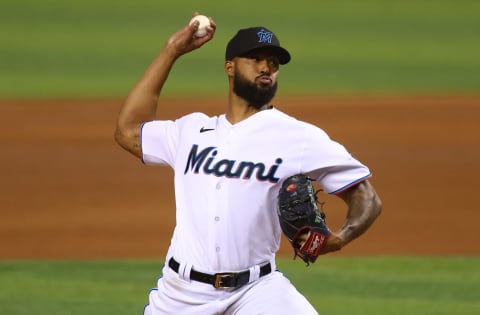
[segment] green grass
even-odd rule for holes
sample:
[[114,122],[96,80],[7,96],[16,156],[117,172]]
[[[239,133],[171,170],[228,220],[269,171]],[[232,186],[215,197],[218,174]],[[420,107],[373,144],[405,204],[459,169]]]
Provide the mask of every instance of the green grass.
[[[352,257],[348,258],[332,257],[323,257],[307,268],[299,260],[279,259],[278,266],[282,271],[312,303],[321,314],[340,315],[346,314],[391,315],[419,314],[472,315],[480,313],[480,258],[444,257],[429,258],[423,257]],[[145,261],[2,261],[0,267],[0,314],[19,315],[34,314],[38,315],[49,314],[75,315],[86,314],[105,315],[140,314],[147,297],[150,287],[154,286],[161,269],[161,262]]]
[[200,2],[191,0],[177,1],[126,0],[104,1],[25,0],[3,3],[0,12],[0,98],[75,97],[124,97],[128,91],[163,45],[168,36],[186,23],[191,13],[196,10],[214,17],[218,25],[216,39],[193,54],[187,55],[178,62],[170,79],[165,87],[165,93],[174,95],[225,94],[226,81],[223,69],[223,57],[225,44],[238,28],[261,24],[274,30],[293,55],[292,63],[282,69],[280,93],[406,93],[419,92],[470,93],[480,91],[480,42],[478,38],[480,26],[480,2],[473,0],[404,1],[384,0],[348,1],[328,1],[306,0],[297,5],[272,0],[227,2],[218,0]]
[[322,314],[354,314],[358,315],[385,314],[393,315],[416,314],[426,315],[431,314],[454,314],[458,315],[479,314],[480,310],[480,301],[477,296],[480,291],[480,260],[476,258],[378,258],[330,258],[320,260],[318,264],[303,270],[289,264],[285,271],[287,275],[312,302]]

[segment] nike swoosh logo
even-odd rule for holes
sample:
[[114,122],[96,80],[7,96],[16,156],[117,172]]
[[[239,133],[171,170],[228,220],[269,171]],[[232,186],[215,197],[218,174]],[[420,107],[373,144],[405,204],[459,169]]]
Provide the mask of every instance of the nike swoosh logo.
[[200,133],[204,133],[204,132],[216,130],[213,128],[207,128],[203,127],[200,129]]

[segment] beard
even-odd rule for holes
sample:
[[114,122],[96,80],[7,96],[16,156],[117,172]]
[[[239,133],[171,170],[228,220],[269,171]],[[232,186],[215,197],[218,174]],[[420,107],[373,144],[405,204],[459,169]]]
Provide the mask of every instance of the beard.
[[233,89],[236,95],[246,100],[249,106],[259,109],[271,101],[275,95],[277,90],[278,85],[277,81],[273,86],[263,86],[259,87],[254,83],[248,82],[248,80],[240,74],[237,71],[234,76],[234,82]]

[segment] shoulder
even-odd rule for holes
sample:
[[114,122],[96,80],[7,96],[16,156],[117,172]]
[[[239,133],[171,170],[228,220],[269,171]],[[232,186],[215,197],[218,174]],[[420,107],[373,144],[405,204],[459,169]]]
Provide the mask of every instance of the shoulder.
[[176,134],[181,134],[190,130],[196,130],[206,126],[214,125],[219,117],[215,116],[211,117],[203,113],[196,112],[185,115],[174,120],[156,120],[147,122],[142,125],[142,133],[146,133],[148,131],[152,133],[158,134],[162,134],[168,132],[169,135]]
[[300,120],[294,117],[275,108],[271,108],[271,115],[282,128],[289,128],[286,130],[292,131],[296,131],[300,132],[304,134],[308,137],[319,137],[328,139],[329,137],[327,133],[320,127],[308,122]]
[[187,114],[178,118],[174,120],[156,120],[144,123],[144,125],[169,125],[174,126],[177,128],[184,128],[190,126],[196,126],[200,124],[207,123],[210,121],[215,121],[219,118],[216,116],[211,117],[203,113],[196,112],[194,113]]
[[216,116],[211,117],[203,113],[199,112],[194,112],[181,117],[176,120],[176,122],[181,123],[203,122],[213,119],[216,119]]

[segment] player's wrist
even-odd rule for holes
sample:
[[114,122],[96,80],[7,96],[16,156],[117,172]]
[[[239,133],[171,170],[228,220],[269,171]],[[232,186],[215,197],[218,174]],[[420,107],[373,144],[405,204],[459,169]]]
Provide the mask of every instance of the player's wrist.
[[323,253],[332,252],[337,251],[342,249],[346,243],[345,243],[344,239],[341,234],[342,233],[334,233],[332,232],[329,236],[326,244],[323,250]]
[[161,52],[162,57],[169,61],[173,63],[176,59],[180,57],[181,54],[179,53],[177,48],[173,44],[169,43],[167,43],[164,47]]

